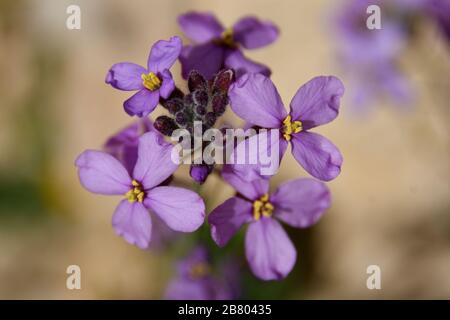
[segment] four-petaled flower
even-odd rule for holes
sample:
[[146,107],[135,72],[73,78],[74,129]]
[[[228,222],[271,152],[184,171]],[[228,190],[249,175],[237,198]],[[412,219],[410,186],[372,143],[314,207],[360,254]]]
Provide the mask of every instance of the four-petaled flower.
[[245,238],[245,247],[246,257],[252,271],[258,278],[265,280],[279,280],[287,276],[294,266],[296,259],[296,249],[278,221],[280,220],[294,227],[305,228],[315,224],[330,205],[330,192],[324,183],[308,178],[293,180],[282,184],[274,193],[269,195],[269,179],[261,177],[253,180],[246,180],[234,172],[234,167],[225,165],[222,175],[225,180],[237,190],[238,195],[227,200],[212,211],[208,217],[208,221],[211,226],[211,236],[220,247],[225,246],[237,231],[245,224],[249,224]]
[[[322,76],[314,78],[299,88],[291,102],[289,115],[286,111],[276,88],[270,79],[261,74],[245,74],[230,86],[229,95],[231,108],[240,117],[250,123],[263,128],[280,130],[279,140],[268,142],[268,148],[275,143],[279,143],[280,157],[286,150],[288,142],[291,142],[293,155],[306,171],[313,176],[325,182],[338,177],[343,159],[337,147],[324,137],[316,133],[309,132],[308,130],[331,121],[337,117],[341,97],[344,92],[344,86],[339,79],[333,76]],[[245,143],[249,143],[267,138],[267,133],[263,132],[249,138]],[[236,166],[237,171],[248,177],[252,172],[247,165]],[[236,148],[245,148],[245,144],[241,142]],[[267,152],[267,149],[260,152]]]
[[117,234],[123,237],[126,241],[143,249],[148,248],[151,238],[152,222],[148,210],[150,209],[173,230],[183,232],[192,232],[199,228],[204,221],[205,213],[204,203],[200,196],[194,192],[183,188],[168,186],[160,186],[179,166],[172,161],[171,155],[173,146],[165,141],[159,133],[149,132],[141,136],[139,140],[137,161],[130,176],[125,167],[114,157],[104,152],[91,150],[84,151],[77,159],[76,163],[81,184],[88,190],[94,193],[109,195],[124,195],[125,199],[121,201],[116,209],[112,219],[113,226]]
[[136,94],[124,102],[125,111],[132,116],[136,115],[140,117],[146,116],[153,111],[158,104],[160,97],[167,99],[175,87],[171,72],[169,70],[178,58],[182,47],[182,40],[178,37],[174,36],[167,41],[161,40],[155,43],[151,48],[147,64],[147,69],[139,65],[133,63],[125,62],[114,64],[108,72],[106,76],[105,82],[120,90],[130,91],[139,90]]
[[251,16],[242,18],[230,28],[225,29],[213,14],[207,13],[190,12],[179,16],[178,22],[182,31],[196,44],[192,45],[184,46],[180,56],[180,61],[182,65],[182,74],[185,79],[191,70],[198,70],[205,78],[209,79],[222,68],[229,68],[234,69],[237,78],[246,72],[261,73],[270,76],[270,69],[266,66],[250,60],[244,56],[240,48],[251,49],[255,49],[269,45],[277,39],[279,34],[278,28],[272,23],[267,21],[263,21]]

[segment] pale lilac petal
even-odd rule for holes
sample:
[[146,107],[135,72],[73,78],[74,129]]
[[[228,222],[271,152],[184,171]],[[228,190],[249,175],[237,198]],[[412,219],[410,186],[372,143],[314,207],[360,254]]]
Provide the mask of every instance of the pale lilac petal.
[[268,131],[261,130],[258,134],[254,135],[239,143],[230,155],[230,161],[233,161],[233,171],[244,179],[249,181],[262,176],[267,177],[276,174],[278,171],[281,160],[286,150],[287,146],[286,140],[280,137],[280,133],[278,129],[266,130]]
[[150,214],[141,202],[134,202],[132,203],[127,200],[122,200],[119,204],[114,213],[112,219],[112,224],[117,234],[125,239],[129,243],[143,249],[148,248],[150,243],[152,230],[152,224]]
[[233,39],[247,49],[254,49],[266,46],[272,43],[278,38],[279,32],[278,28],[270,21],[262,21],[254,17],[249,16],[241,19],[233,26]]
[[167,99],[175,88],[175,84],[170,71],[168,70],[164,70],[164,71],[160,73],[162,78],[162,84],[159,90],[161,98]]
[[159,102],[159,91],[151,91],[144,88],[136,93],[130,98],[124,102],[124,108],[127,113],[131,116],[135,115],[139,117],[143,117],[148,115],[150,113],[155,109]]
[[266,66],[260,63],[255,62],[248,58],[244,56],[244,54],[239,50],[227,50],[224,64],[228,68],[232,68],[235,72],[236,79],[240,77],[246,73],[260,73],[268,77],[271,75],[271,70]]
[[339,111],[340,99],[344,93],[344,87],[342,82],[337,78],[333,76],[320,76],[314,78],[299,88],[299,89],[292,100],[290,105],[292,120],[302,120],[303,128],[307,129],[330,122],[337,117]]
[[124,194],[129,191],[131,184],[131,179],[125,167],[116,159],[112,156],[104,152],[91,150],[87,150],[82,153],[76,160],[75,164],[78,168],[78,173],[81,184],[90,192],[109,195],[113,195]]
[[184,46],[179,58],[182,68],[182,74],[183,78],[187,79],[190,71],[194,70],[198,71],[201,75],[207,79],[211,79],[222,67],[224,56],[224,49],[221,47],[211,42],[209,42],[204,44],[191,46]]
[[320,180],[327,181],[334,179],[339,175],[343,160],[342,156],[336,146],[326,138],[318,134],[304,131],[293,135],[292,136],[292,153],[295,158],[309,174]]
[[282,121],[286,118],[287,114],[276,88],[270,79],[261,74],[245,74],[239,78],[236,82],[232,84],[229,90],[229,95],[231,107],[236,114],[243,119],[261,127],[268,128],[279,128]]
[[252,202],[236,197],[234,197],[227,200],[212,211],[208,217],[208,221],[211,226],[211,235],[216,244],[221,247],[225,246],[228,242],[241,227],[245,223],[252,221]]
[[275,207],[274,215],[279,219],[294,227],[305,228],[315,224],[321,217],[331,204],[331,198],[330,191],[324,183],[310,178],[303,178],[290,181],[282,184],[270,197],[270,201]]
[[263,177],[257,172],[252,176],[245,176],[240,172],[236,172],[234,169],[234,165],[224,165],[222,172],[222,176],[225,181],[229,184],[239,193],[246,198],[250,200],[255,200],[269,192],[269,180]]
[[189,12],[178,17],[178,23],[180,27],[186,36],[193,41],[197,43],[204,43],[216,38],[219,38],[224,29],[223,27],[213,14],[207,13]]
[[135,90],[139,90],[143,88],[143,81],[140,75],[148,73],[146,69],[136,64],[128,62],[121,62],[113,65],[106,75],[105,82],[110,85],[117,89],[128,91]]
[[162,135],[156,132],[148,132],[140,137],[138,148],[138,158],[133,173],[133,178],[140,182],[146,190],[158,185],[168,178],[178,167],[178,164],[172,161],[171,155],[173,147],[173,145],[165,141]]
[[165,186],[152,189],[148,192],[144,204],[149,207],[173,230],[183,232],[192,232],[198,229],[203,224],[205,217],[205,206],[203,200],[197,193],[183,188],[175,187],[168,187]]
[[155,74],[164,71],[165,69],[169,69],[175,63],[179,56],[182,48],[182,42],[180,38],[176,36],[169,38],[169,41],[164,40],[160,40],[155,43],[152,47],[148,59],[148,71],[154,72]]
[[286,277],[290,272],[294,266],[296,261],[296,250],[293,244],[279,222],[271,218],[263,218],[250,224],[247,230],[245,241],[245,245],[246,257],[250,267],[255,276],[263,280],[280,280]]

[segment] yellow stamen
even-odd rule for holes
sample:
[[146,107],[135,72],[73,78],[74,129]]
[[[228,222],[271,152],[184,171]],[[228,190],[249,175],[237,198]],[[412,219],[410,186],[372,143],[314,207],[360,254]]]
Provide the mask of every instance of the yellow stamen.
[[204,277],[210,273],[210,268],[208,264],[200,262],[192,266],[189,273],[190,273],[190,276],[195,279],[203,278]]
[[294,133],[298,133],[302,131],[303,130],[302,123],[301,121],[292,121],[291,119],[291,115],[288,115],[283,121],[283,127],[282,131],[283,133],[283,137],[288,141],[292,140],[291,139],[291,135]]
[[274,207],[269,201],[269,197],[267,193],[257,200],[254,201],[253,206],[253,216],[255,220],[259,220],[262,216],[267,217],[271,217],[273,213]]
[[132,180],[132,184],[133,188],[126,193],[125,196],[126,197],[128,201],[132,203],[137,201],[139,202],[143,202],[145,196],[145,192],[144,192],[141,184],[135,180]]
[[234,48],[238,46],[234,40],[234,37],[232,28],[226,28],[222,33],[220,37],[220,42],[225,45],[229,47]]
[[143,86],[149,90],[152,91],[159,89],[161,85],[161,81],[158,76],[155,73],[151,72],[147,73],[149,74],[142,74],[141,77],[143,81]]

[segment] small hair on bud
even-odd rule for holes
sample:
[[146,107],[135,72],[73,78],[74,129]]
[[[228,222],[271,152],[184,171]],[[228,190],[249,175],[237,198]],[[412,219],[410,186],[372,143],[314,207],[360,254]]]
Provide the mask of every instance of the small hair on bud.
[[173,131],[179,128],[173,119],[167,116],[163,115],[164,116],[160,116],[155,120],[154,124],[154,128],[160,132],[164,135],[168,136],[172,135]]

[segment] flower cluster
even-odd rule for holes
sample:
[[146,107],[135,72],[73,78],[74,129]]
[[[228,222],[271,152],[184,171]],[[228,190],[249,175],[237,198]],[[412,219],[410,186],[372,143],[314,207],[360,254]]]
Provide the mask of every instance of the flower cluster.
[[[178,36],[158,41],[151,48],[146,68],[127,62],[114,64],[107,73],[105,82],[118,90],[138,91],[123,104],[126,113],[139,119],[107,140],[103,151],[86,150],[75,161],[81,184],[90,192],[107,195],[119,195],[123,197],[113,214],[112,225],[118,235],[139,248],[146,249],[155,238],[163,238],[169,242],[182,237],[178,232],[194,232],[203,225],[206,217],[204,199],[195,192],[179,185],[174,175],[181,162],[174,145],[164,139],[180,129],[193,134],[195,122],[200,122],[203,129],[224,128],[223,116],[229,104],[233,112],[247,123],[246,127],[253,129],[257,132],[232,146],[236,153],[258,139],[267,141],[265,149],[248,150],[250,157],[258,158],[260,153],[278,150],[277,158],[281,161],[290,143],[293,157],[313,178],[296,179],[283,183],[273,193],[269,192],[270,179],[276,170],[269,175],[261,175],[261,162],[216,164],[204,163],[190,165],[190,174],[194,183],[202,184],[211,173],[217,174],[235,190],[235,195],[211,211],[207,217],[212,240],[222,248],[244,225],[248,225],[245,237],[245,254],[251,270],[256,277],[265,280],[281,280],[290,273],[296,262],[296,248],[279,222],[298,228],[305,228],[315,224],[331,205],[330,191],[324,182],[335,179],[340,174],[343,158],[337,147],[323,136],[310,130],[330,122],[337,117],[344,86],[335,76],[320,76],[312,79],[298,89],[287,112],[275,86],[270,79],[270,70],[262,64],[251,61],[243,55],[242,49],[254,49],[268,45],[277,39],[279,32],[275,24],[252,17],[243,18],[230,28],[224,28],[212,14],[192,12],[180,16],[178,20],[181,29],[195,44],[184,45]],[[204,249],[204,239],[198,238],[198,248],[179,264],[178,274],[170,284],[167,293],[167,298],[214,298],[235,297],[231,289],[224,289],[224,277],[213,273]],[[182,78],[187,79],[188,92],[184,92],[175,84],[170,69],[177,60],[182,64]],[[166,113],[152,120],[148,117],[159,104]],[[267,132],[279,132],[278,139],[268,138]],[[201,148],[208,146],[206,141]]]

